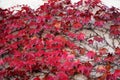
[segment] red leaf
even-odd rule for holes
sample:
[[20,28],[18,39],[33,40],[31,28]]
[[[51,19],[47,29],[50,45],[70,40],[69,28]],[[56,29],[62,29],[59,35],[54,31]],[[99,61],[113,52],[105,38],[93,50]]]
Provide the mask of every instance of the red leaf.
[[0,65],[3,65],[4,63],[3,59],[0,59]]
[[19,80],[19,78],[15,78],[14,80]]
[[116,54],[120,55],[120,48],[118,47],[116,48],[115,49],[115,54]]
[[94,51],[88,51],[86,55],[90,58],[94,58],[96,54]]
[[77,37],[78,40],[84,40],[85,38],[85,34],[81,32],[81,33],[78,34]]
[[91,39],[89,40],[88,41],[89,44],[93,44],[95,42]]
[[100,55],[102,55],[106,53],[107,53],[107,49],[105,48],[100,48],[99,51]]
[[116,70],[115,70],[114,74],[112,75],[114,75],[116,80],[117,80],[118,77],[120,77],[120,70],[118,69]]
[[54,24],[54,27],[59,29],[61,26],[61,22],[60,21],[56,21]]
[[94,36],[94,40],[99,41],[97,42],[102,42],[103,40],[103,38],[99,36]]
[[61,1],[59,0],[48,0],[49,3],[54,2]]
[[4,52],[4,50],[0,50],[0,57]]
[[62,72],[58,72],[56,78],[56,80],[69,80],[68,75],[66,73]]
[[104,23],[104,21],[96,21],[95,24],[95,26],[99,27],[103,27]]
[[106,77],[106,80],[115,80],[115,78],[113,74],[108,73]]
[[75,10],[71,9],[68,9],[67,12],[69,14],[74,14]]
[[92,66],[89,62],[85,62],[87,63],[82,64],[77,68],[78,70],[78,72],[80,72],[85,75],[88,76],[89,76],[90,73],[93,67]]
[[72,32],[69,32],[68,35],[69,37],[74,38],[76,37],[76,34]]
[[120,25],[112,25],[110,28],[110,30],[111,34],[116,35],[114,36],[120,35]]
[[38,76],[33,79],[34,80],[41,80]]
[[84,55],[86,51],[86,49],[84,48],[80,48],[80,54]]
[[82,24],[80,23],[74,23],[73,26],[75,28],[80,28],[81,29],[82,28]]
[[74,60],[75,56],[72,54],[70,55],[68,55],[66,59],[69,61]]
[[112,54],[108,54],[108,55],[104,60],[104,61],[108,62],[112,62],[116,59],[115,58]]
[[45,80],[56,80],[53,76],[49,75],[47,76],[46,76],[42,79]]

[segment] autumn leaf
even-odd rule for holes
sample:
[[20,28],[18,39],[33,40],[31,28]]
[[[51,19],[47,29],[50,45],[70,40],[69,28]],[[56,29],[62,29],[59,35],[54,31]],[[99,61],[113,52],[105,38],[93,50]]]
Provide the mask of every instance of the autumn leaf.
[[84,55],[86,51],[86,50],[87,49],[83,48],[78,49],[80,50],[80,54]]
[[60,21],[55,21],[54,26],[54,27],[59,29],[61,26],[61,22]]
[[56,79],[61,80],[69,80],[68,75],[66,73],[62,72],[58,72],[56,78]]
[[93,51],[88,51],[86,55],[87,57],[93,59],[91,58],[95,58],[96,53]]
[[116,36],[120,35],[120,25],[111,25],[110,29],[110,33]]
[[116,48],[115,49],[115,53],[119,55],[120,55],[120,48],[118,47]]
[[72,32],[68,32],[68,36],[72,38],[75,38],[76,36],[76,34]]
[[[90,79],[99,80],[117,80],[120,76],[119,64],[120,49],[119,45],[120,27],[120,13],[118,9],[114,7],[109,8],[102,4],[100,0],[81,0],[73,5],[70,0],[48,0],[48,3],[45,3],[37,8],[39,9],[34,10],[29,7],[25,5],[19,5],[12,7],[8,9],[4,9],[0,8],[0,80],[8,79],[23,80],[32,80],[30,79],[37,80],[71,80],[76,75],[81,73]],[[114,45],[112,46],[109,45],[109,41],[106,42],[107,39],[104,39],[101,33],[104,35],[108,35],[109,39],[113,40]],[[92,71],[96,72],[98,71],[104,74],[100,77],[96,79],[96,76],[91,76]],[[22,9],[15,11],[17,10],[13,10],[17,8],[19,7]],[[42,73],[45,78],[40,78]],[[35,76],[36,73],[40,75]],[[112,48],[114,50],[111,52]]]
[[94,40],[99,41],[97,42],[102,42],[103,40],[103,38],[99,36],[94,36]]
[[80,28],[81,29],[82,28],[82,24],[77,22],[73,24],[73,27],[76,28]]
[[114,74],[115,78],[116,80],[119,76],[120,78],[120,70],[118,69],[115,70],[113,76]]
[[48,0],[49,3],[54,2],[61,1],[59,0]]
[[109,62],[113,62],[115,59],[114,55],[109,53],[105,59],[104,60],[104,61]]
[[107,72],[109,72],[111,68],[111,64],[109,63],[107,63],[105,67]]
[[46,75],[42,80],[55,80],[55,77],[50,75]]
[[33,79],[34,80],[41,80],[38,76]]
[[85,40],[85,34],[81,32],[81,34],[80,32],[77,36],[77,40]]
[[104,21],[96,21],[95,24],[95,26],[99,27],[103,27],[104,23]]
[[79,65],[78,70],[77,68],[78,72],[80,72],[88,77],[89,76],[91,71],[93,67],[91,64],[92,63],[87,62],[81,65]]
[[91,39],[89,40],[88,41],[89,44],[93,44],[95,42]]
[[106,54],[107,53],[107,49],[105,48],[100,48],[99,51],[100,55]]
[[0,59],[0,65],[3,65],[4,63],[3,59]]

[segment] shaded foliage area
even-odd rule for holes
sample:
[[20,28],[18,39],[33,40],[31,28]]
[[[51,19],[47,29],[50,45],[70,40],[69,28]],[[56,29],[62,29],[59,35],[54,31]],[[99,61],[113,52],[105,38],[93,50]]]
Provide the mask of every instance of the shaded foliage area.
[[[86,76],[89,80],[94,78],[100,80],[117,80],[120,76],[120,38],[120,14],[119,9],[113,7],[108,9],[105,5],[101,4],[100,0],[88,0],[84,1],[82,0],[75,4],[71,4],[70,0],[49,0],[48,2],[41,6],[36,10],[34,10],[27,6],[21,6],[21,9],[16,12],[13,10],[4,9],[0,9],[0,79],[4,79],[8,80],[12,79],[17,80],[28,80],[32,78],[35,80],[70,80],[74,79],[74,75],[78,74],[82,74]],[[107,33],[110,38],[116,41],[111,44],[106,40],[105,35],[102,35],[98,32]],[[92,71],[103,73],[100,77],[96,77],[92,76]],[[86,56],[88,59],[87,61],[83,61],[79,58],[82,56]],[[107,45],[115,51],[113,52],[109,52],[108,48],[104,46]],[[34,73],[41,73],[38,75],[34,77]],[[40,74],[45,74],[42,79]],[[113,69],[114,66],[117,66],[117,68]],[[89,36],[88,32],[91,33]]]

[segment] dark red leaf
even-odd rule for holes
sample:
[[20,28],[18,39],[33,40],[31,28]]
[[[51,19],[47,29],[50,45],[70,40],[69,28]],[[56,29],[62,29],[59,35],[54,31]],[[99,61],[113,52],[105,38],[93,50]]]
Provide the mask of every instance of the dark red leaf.
[[41,80],[38,76],[33,79],[34,80]]

